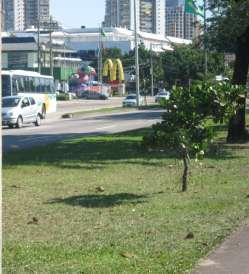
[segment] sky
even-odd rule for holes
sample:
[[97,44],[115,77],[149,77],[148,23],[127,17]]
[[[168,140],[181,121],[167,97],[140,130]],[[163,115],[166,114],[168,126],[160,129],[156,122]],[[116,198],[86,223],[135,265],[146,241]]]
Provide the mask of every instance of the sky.
[[105,7],[105,0],[50,0],[51,14],[54,18],[61,23],[64,28],[69,28],[80,27],[83,25],[87,27],[99,27],[101,23],[104,19]]

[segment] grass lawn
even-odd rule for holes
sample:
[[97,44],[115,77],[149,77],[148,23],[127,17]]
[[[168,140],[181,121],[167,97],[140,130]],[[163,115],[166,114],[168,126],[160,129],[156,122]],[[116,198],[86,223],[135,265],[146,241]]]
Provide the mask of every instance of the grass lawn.
[[[182,170],[182,163],[166,152],[144,152],[139,145],[145,130],[140,130],[117,135],[76,139],[26,151],[14,152],[3,157],[3,273],[85,273],[89,274],[124,273],[183,273],[193,268],[197,261],[225,238],[241,221],[249,216],[249,143],[238,146],[220,146],[204,160],[202,164],[193,162],[191,168],[191,174],[188,193],[181,193],[180,181]],[[193,237],[187,237],[190,231]]]

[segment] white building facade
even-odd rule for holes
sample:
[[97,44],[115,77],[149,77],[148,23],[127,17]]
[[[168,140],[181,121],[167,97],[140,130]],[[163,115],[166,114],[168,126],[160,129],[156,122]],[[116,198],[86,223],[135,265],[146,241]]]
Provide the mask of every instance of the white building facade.
[[24,30],[25,20],[25,14],[24,9],[25,5],[24,0],[3,0],[3,9],[4,21],[3,26],[4,24],[4,30],[11,31],[20,31]]
[[[69,47],[76,51],[92,50],[98,52],[99,47],[100,35],[98,28],[88,28],[84,29],[70,29],[64,30],[64,32],[53,33],[53,39],[62,39],[64,34],[68,42]],[[104,28],[105,37],[101,37],[102,43],[102,48],[117,48],[121,49],[122,53],[127,53],[135,48],[134,37],[134,32],[130,30],[123,28]],[[142,43],[146,49],[150,50],[151,49],[156,52],[160,52],[166,50],[173,50],[172,44],[189,44],[192,42],[189,40],[181,39],[173,37],[166,37],[162,35],[138,31],[138,37],[139,43]]]

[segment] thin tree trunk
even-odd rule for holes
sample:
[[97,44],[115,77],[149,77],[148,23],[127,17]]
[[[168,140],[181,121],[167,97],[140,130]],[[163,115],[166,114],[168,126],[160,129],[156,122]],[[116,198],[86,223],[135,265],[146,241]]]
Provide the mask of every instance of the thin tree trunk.
[[187,190],[188,175],[189,163],[188,165],[189,157],[189,156],[186,148],[184,146],[183,151],[183,160],[184,168],[182,180],[182,192],[188,191]]
[[[241,37],[238,38],[235,63],[234,66],[233,81],[232,79],[233,84],[243,85],[245,86],[247,81],[249,62],[249,26]],[[241,98],[239,102],[240,107],[236,114],[230,119],[229,123],[227,139],[227,142],[235,142],[239,141],[244,140],[248,137],[246,129],[245,114],[246,98]]]

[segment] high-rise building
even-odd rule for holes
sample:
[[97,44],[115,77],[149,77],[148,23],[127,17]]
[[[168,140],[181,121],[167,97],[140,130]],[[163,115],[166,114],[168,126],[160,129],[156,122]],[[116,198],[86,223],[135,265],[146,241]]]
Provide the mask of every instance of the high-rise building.
[[38,15],[41,23],[41,24],[44,22],[48,22],[49,20],[50,11],[49,8],[49,0],[25,0],[25,28],[28,28],[32,26],[37,26],[38,20]]
[[[136,0],[137,24],[140,31],[165,35],[165,0]],[[130,29],[134,29],[134,0],[106,0],[106,10],[105,15],[104,26],[109,27],[122,27]]]
[[38,16],[39,14],[41,24],[49,21],[49,0],[3,0],[2,4],[3,4],[2,10],[3,12],[2,14],[4,18],[3,20],[4,30],[9,31],[21,31],[32,26],[37,26],[38,20]]
[[3,0],[2,4],[3,4],[2,10],[3,10],[4,19],[3,20],[4,30],[7,31],[22,31],[24,28],[24,0]]
[[166,13],[165,28],[166,36],[171,36],[175,37],[188,39],[192,40],[193,39],[199,35],[199,26],[198,22],[197,17],[195,14],[185,13],[185,11],[184,0],[166,0]]
[[1,17],[1,31],[4,31],[5,28],[4,27],[5,11],[4,10],[4,2],[5,1],[1,0],[1,12],[0,10],[1,14],[0,13]]

